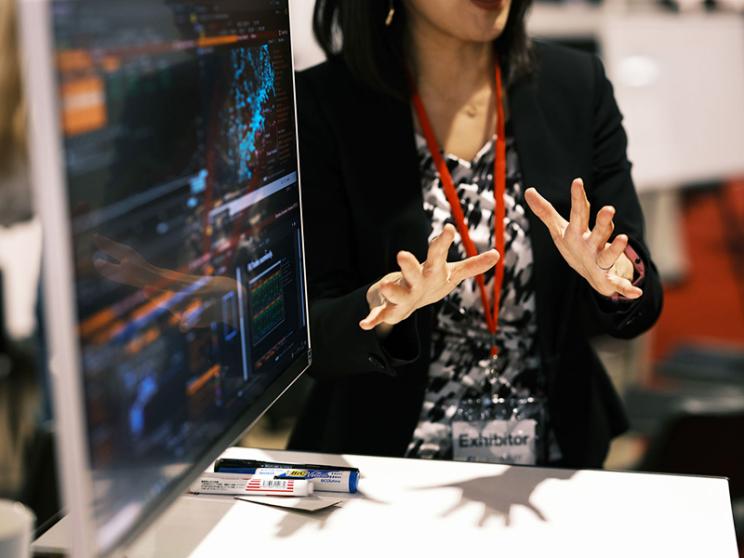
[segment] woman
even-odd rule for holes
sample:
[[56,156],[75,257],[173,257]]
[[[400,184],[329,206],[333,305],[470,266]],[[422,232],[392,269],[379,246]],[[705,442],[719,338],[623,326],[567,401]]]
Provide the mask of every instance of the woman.
[[[60,509],[57,493],[52,436],[49,429],[50,408],[46,392],[46,380],[40,327],[32,338],[19,343],[8,335],[5,330],[2,299],[8,295],[1,290],[12,282],[3,282],[3,271],[9,271],[0,269],[0,497],[21,501],[33,509],[39,527]],[[28,221],[33,216],[25,150],[26,132],[26,114],[21,88],[21,80],[16,30],[16,3],[12,0],[0,0],[0,229]]]
[[21,91],[19,60],[15,29],[15,3],[9,0],[1,0],[0,5],[0,200],[0,225],[7,226],[30,219],[32,213],[25,158],[25,111]]
[[[30,206],[23,154],[25,121],[21,95],[18,56],[15,39],[15,16],[14,3],[8,0],[0,0],[0,217],[0,227],[5,227],[30,218]],[[33,368],[29,364],[29,358],[15,347],[10,338],[6,336],[2,300],[0,300],[0,497],[17,497],[21,491],[23,480],[23,467],[28,444],[33,435],[38,396],[34,384]],[[0,289],[3,282],[0,269]]]
[[662,293],[658,277],[643,240],[643,219],[631,178],[621,117],[599,61],[595,57],[527,39],[523,21],[530,0],[410,0],[385,2],[318,0],[315,13],[315,33],[330,59],[296,76],[314,376],[317,381],[290,441],[292,449],[399,456],[505,461],[601,468],[611,439],[628,427],[622,406],[587,338],[598,333],[629,339],[648,329],[660,314]]

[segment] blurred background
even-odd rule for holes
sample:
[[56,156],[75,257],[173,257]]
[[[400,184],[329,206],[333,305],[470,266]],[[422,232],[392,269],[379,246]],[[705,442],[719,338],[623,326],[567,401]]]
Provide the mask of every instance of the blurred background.
[[[536,1],[527,20],[532,37],[555,41],[599,55],[603,61],[625,119],[634,178],[645,211],[648,242],[665,284],[665,307],[659,322],[646,336],[629,342],[600,338],[594,343],[627,407],[632,431],[615,441],[605,466],[612,469],[728,476],[739,543],[744,557],[744,0],[668,0]],[[40,226],[32,212],[23,160],[23,116],[14,39],[13,0],[0,0],[0,291],[0,496],[25,501],[43,522],[56,514],[53,422],[49,403],[44,396],[44,359],[38,293],[41,244]],[[244,446],[284,449],[297,409],[302,405],[312,379],[302,377],[242,440]],[[311,35],[312,0],[292,0],[296,69],[302,69],[323,61],[323,54]]]

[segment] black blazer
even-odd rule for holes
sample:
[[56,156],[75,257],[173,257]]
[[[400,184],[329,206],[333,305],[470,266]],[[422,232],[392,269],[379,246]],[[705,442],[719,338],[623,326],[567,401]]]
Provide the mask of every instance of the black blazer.
[[[395,257],[398,250],[407,249],[424,261],[430,229],[424,210],[410,105],[378,93],[353,78],[341,59],[333,59],[296,75],[303,209],[313,365],[310,374],[317,379],[288,446],[294,450],[402,456],[417,424],[426,386],[433,319],[432,307],[422,308],[395,329],[382,344],[374,332],[363,332],[357,324],[368,312],[365,294],[370,284],[397,268]],[[571,179],[583,176],[594,215],[605,204],[616,206],[616,233],[626,233],[646,264],[643,297],[633,302],[608,303],[563,261],[543,224],[528,210],[534,259],[539,345],[545,373],[552,425],[567,467],[602,467],[610,439],[628,428],[623,408],[602,366],[587,341],[590,336],[603,333],[622,338],[632,338],[652,326],[661,311],[662,295],[660,282],[643,240],[643,219],[626,156],[626,137],[611,86],[597,57],[553,45],[537,43],[535,72],[507,89],[507,104],[526,186],[535,186],[565,216],[569,216]]]

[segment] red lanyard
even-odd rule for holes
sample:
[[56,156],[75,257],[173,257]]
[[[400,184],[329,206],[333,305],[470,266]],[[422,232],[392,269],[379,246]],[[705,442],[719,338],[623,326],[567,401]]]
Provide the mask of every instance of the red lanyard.
[[[504,195],[506,183],[506,160],[505,127],[501,73],[498,63],[495,68],[497,121],[496,130],[496,141],[494,163],[494,231],[495,247],[501,256],[496,266],[494,280],[493,305],[489,304],[484,275],[477,275],[476,280],[479,287],[487,326],[492,336],[497,332],[501,290],[504,272],[504,252],[505,214]],[[422,101],[417,91],[413,91],[412,100],[430,152],[432,156],[468,257],[472,257],[479,254],[469,234],[469,230],[451,174],[448,169]],[[496,346],[492,346],[491,354],[495,356],[498,350]]]

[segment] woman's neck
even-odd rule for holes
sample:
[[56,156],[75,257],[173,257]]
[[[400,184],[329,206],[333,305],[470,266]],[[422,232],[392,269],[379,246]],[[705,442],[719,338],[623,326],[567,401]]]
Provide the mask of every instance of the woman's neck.
[[[408,39],[408,51],[419,93],[425,107],[437,140],[446,152],[470,161],[492,136],[496,120],[493,99],[494,82],[493,77],[494,54],[490,43],[467,42],[445,34],[420,18],[412,17]],[[421,133],[420,121],[415,117],[414,124]]]
[[492,78],[492,71],[494,60],[492,45],[487,43],[463,41],[441,31],[420,17],[413,16],[410,23],[408,40],[410,61],[418,87],[425,93],[438,92],[438,96],[456,99],[468,98],[476,91],[488,86]]

